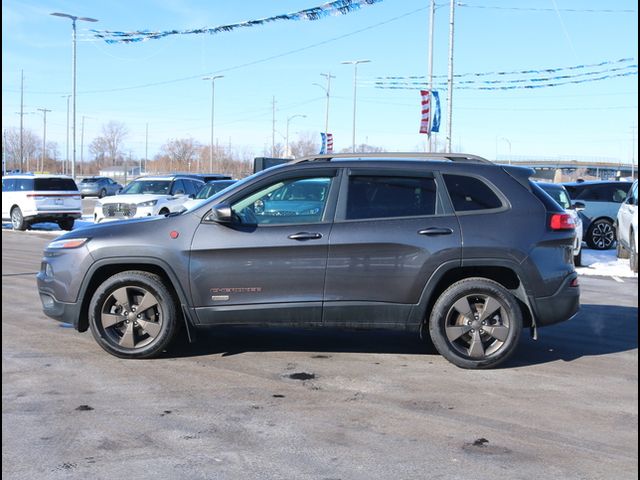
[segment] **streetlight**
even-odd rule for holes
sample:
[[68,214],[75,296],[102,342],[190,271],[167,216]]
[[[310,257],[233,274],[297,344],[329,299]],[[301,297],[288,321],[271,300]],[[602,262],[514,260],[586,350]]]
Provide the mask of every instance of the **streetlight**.
[[292,119],[297,118],[306,118],[306,115],[298,114],[292,116],[287,118],[286,135],[286,136],[285,157],[289,155],[289,124]]
[[97,19],[86,17],[79,17],[64,13],[55,12],[50,15],[72,19],[72,25],[72,155],[71,174],[75,181],[76,146],[76,21],[78,20],[90,22],[97,22]]
[[357,76],[357,65],[361,63],[369,63],[371,60],[355,60],[351,61],[344,61],[340,63],[345,64],[350,64],[354,65],[354,78],[353,113],[352,138],[352,151],[355,152],[356,140],[356,110]]
[[512,163],[512,156],[511,151],[512,153],[512,148],[510,140],[505,137],[501,137],[500,140],[504,140],[508,145],[509,149],[509,157],[508,162],[510,166]]
[[209,163],[209,173],[213,173],[213,152],[214,130],[214,116],[215,80],[224,77],[223,75],[218,75],[214,76],[208,76],[203,78],[203,80],[210,80],[212,89],[211,104],[211,119],[210,140]]
[[325,129],[325,133],[329,133],[328,127],[329,117],[329,110],[330,90],[331,78],[336,78],[328,72],[319,74],[327,79],[327,88],[317,82],[312,84],[318,86],[324,90],[326,94],[326,108]]

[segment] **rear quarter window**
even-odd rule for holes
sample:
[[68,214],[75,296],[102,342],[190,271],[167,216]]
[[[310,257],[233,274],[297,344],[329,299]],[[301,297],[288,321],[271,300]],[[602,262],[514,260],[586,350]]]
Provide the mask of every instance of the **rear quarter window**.
[[77,191],[78,189],[76,184],[73,179],[69,178],[35,178],[34,181],[34,191]]
[[455,211],[460,212],[477,211],[498,209],[503,207],[503,203],[493,190],[483,181],[479,178],[462,175],[443,174],[443,177]]

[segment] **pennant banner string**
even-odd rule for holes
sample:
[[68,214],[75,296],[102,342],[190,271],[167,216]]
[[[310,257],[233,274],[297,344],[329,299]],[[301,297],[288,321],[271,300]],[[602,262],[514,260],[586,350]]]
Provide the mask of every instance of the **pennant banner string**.
[[333,15],[345,15],[366,6],[382,2],[384,0],[337,0],[319,6],[292,13],[285,14],[254,20],[208,28],[202,28],[187,30],[177,30],[157,31],[141,30],[128,32],[104,30],[89,30],[97,38],[101,39],[110,44],[119,43],[128,43],[141,42],[176,35],[201,34],[214,34],[231,31],[236,29],[256,26],[277,21],[293,21],[306,20],[315,21]]
[[[514,75],[538,73],[553,73],[570,70],[576,70],[590,68],[602,67],[602,66],[634,62],[635,58],[622,58],[624,59],[605,61],[599,63],[571,66],[540,69],[532,69],[516,71],[507,71],[487,72],[471,73],[455,74],[453,78],[460,78],[472,76],[478,77],[482,76],[499,75]],[[424,76],[396,76],[376,77],[377,80],[401,80],[405,79],[414,80],[424,79],[427,77],[423,75]],[[434,78],[446,78],[448,75],[434,75]]]
[[[535,77],[515,79],[485,80],[480,81],[474,80],[468,80],[456,82],[456,85],[497,85],[502,84],[506,85],[526,83],[545,82],[556,80],[565,80],[611,73],[622,72],[635,69],[637,71],[638,65],[635,64],[627,66],[589,72],[583,72],[571,75],[565,75],[541,77]],[[424,86],[426,82],[386,81],[375,81],[373,85],[391,85]],[[433,83],[439,86],[446,84],[446,82],[441,81]],[[366,85],[366,80],[361,83]]]
[[[494,86],[456,86],[455,89],[470,90],[503,90],[526,89],[532,89],[558,86],[606,80],[618,77],[625,77],[634,75],[638,75],[638,71],[628,72],[615,74],[605,75],[599,77],[574,80],[561,82],[547,83],[543,83],[528,85],[516,85]],[[408,89],[413,90],[427,87],[427,83],[414,86],[396,86],[392,85],[376,84],[374,88],[385,89]]]

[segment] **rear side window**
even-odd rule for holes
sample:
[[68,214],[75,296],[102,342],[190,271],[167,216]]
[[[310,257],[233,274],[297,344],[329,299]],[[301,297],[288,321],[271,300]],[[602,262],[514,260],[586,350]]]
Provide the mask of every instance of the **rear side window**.
[[69,178],[35,178],[34,181],[34,191],[78,191],[77,187],[73,179]]
[[350,176],[349,183],[346,219],[385,218],[415,216],[434,215],[436,210],[436,186],[433,178],[423,178],[380,176]]
[[34,180],[32,179],[16,179],[15,182],[15,191],[30,191],[34,190]]
[[455,210],[456,212],[475,211],[501,208],[503,205],[501,201],[491,188],[481,180],[477,178],[468,176],[445,174],[443,177]]

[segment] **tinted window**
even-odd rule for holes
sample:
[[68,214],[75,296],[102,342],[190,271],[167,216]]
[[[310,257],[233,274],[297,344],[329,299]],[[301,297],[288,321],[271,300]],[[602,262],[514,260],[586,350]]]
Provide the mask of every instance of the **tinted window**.
[[629,188],[629,184],[594,184],[584,186],[581,191],[577,192],[574,198],[578,200],[602,202],[612,202],[621,203],[626,197]]
[[2,182],[2,190],[6,192],[13,191],[15,190],[15,179],[3,179]]
[[542,186],[540,187],[548,193],[557,203],[565,209],[569,209],[571,206],[571,202],[569,197],[565,189],[561,187],[556,187]]
[[77,187],[73,179],[69,178],[35,178],[34,181],[34,190],[39,191],[78,191]]
[[458,175],[450,175],[446,174],[444,178],[449,194],[454,206],[454,210],[458,212],[494,209],[502,207],[502,202],[488,185],[478,178]]
[[234,213],[242,223],[255,224],[317,223],[322,221],[324,210],[326,206],[331,178],[326,177],[295,179],[284,180],[268,186],[240,200],[231,206]]
[[15,191],[31,191],[34,189],[33,186],[33,179],[15,179]]
[[427,215],[435,215],[436,201],[436,188],[434,179],[427,178],[394,177],[380,176],[350,176],[349,184],[346,219],[382,218]]

